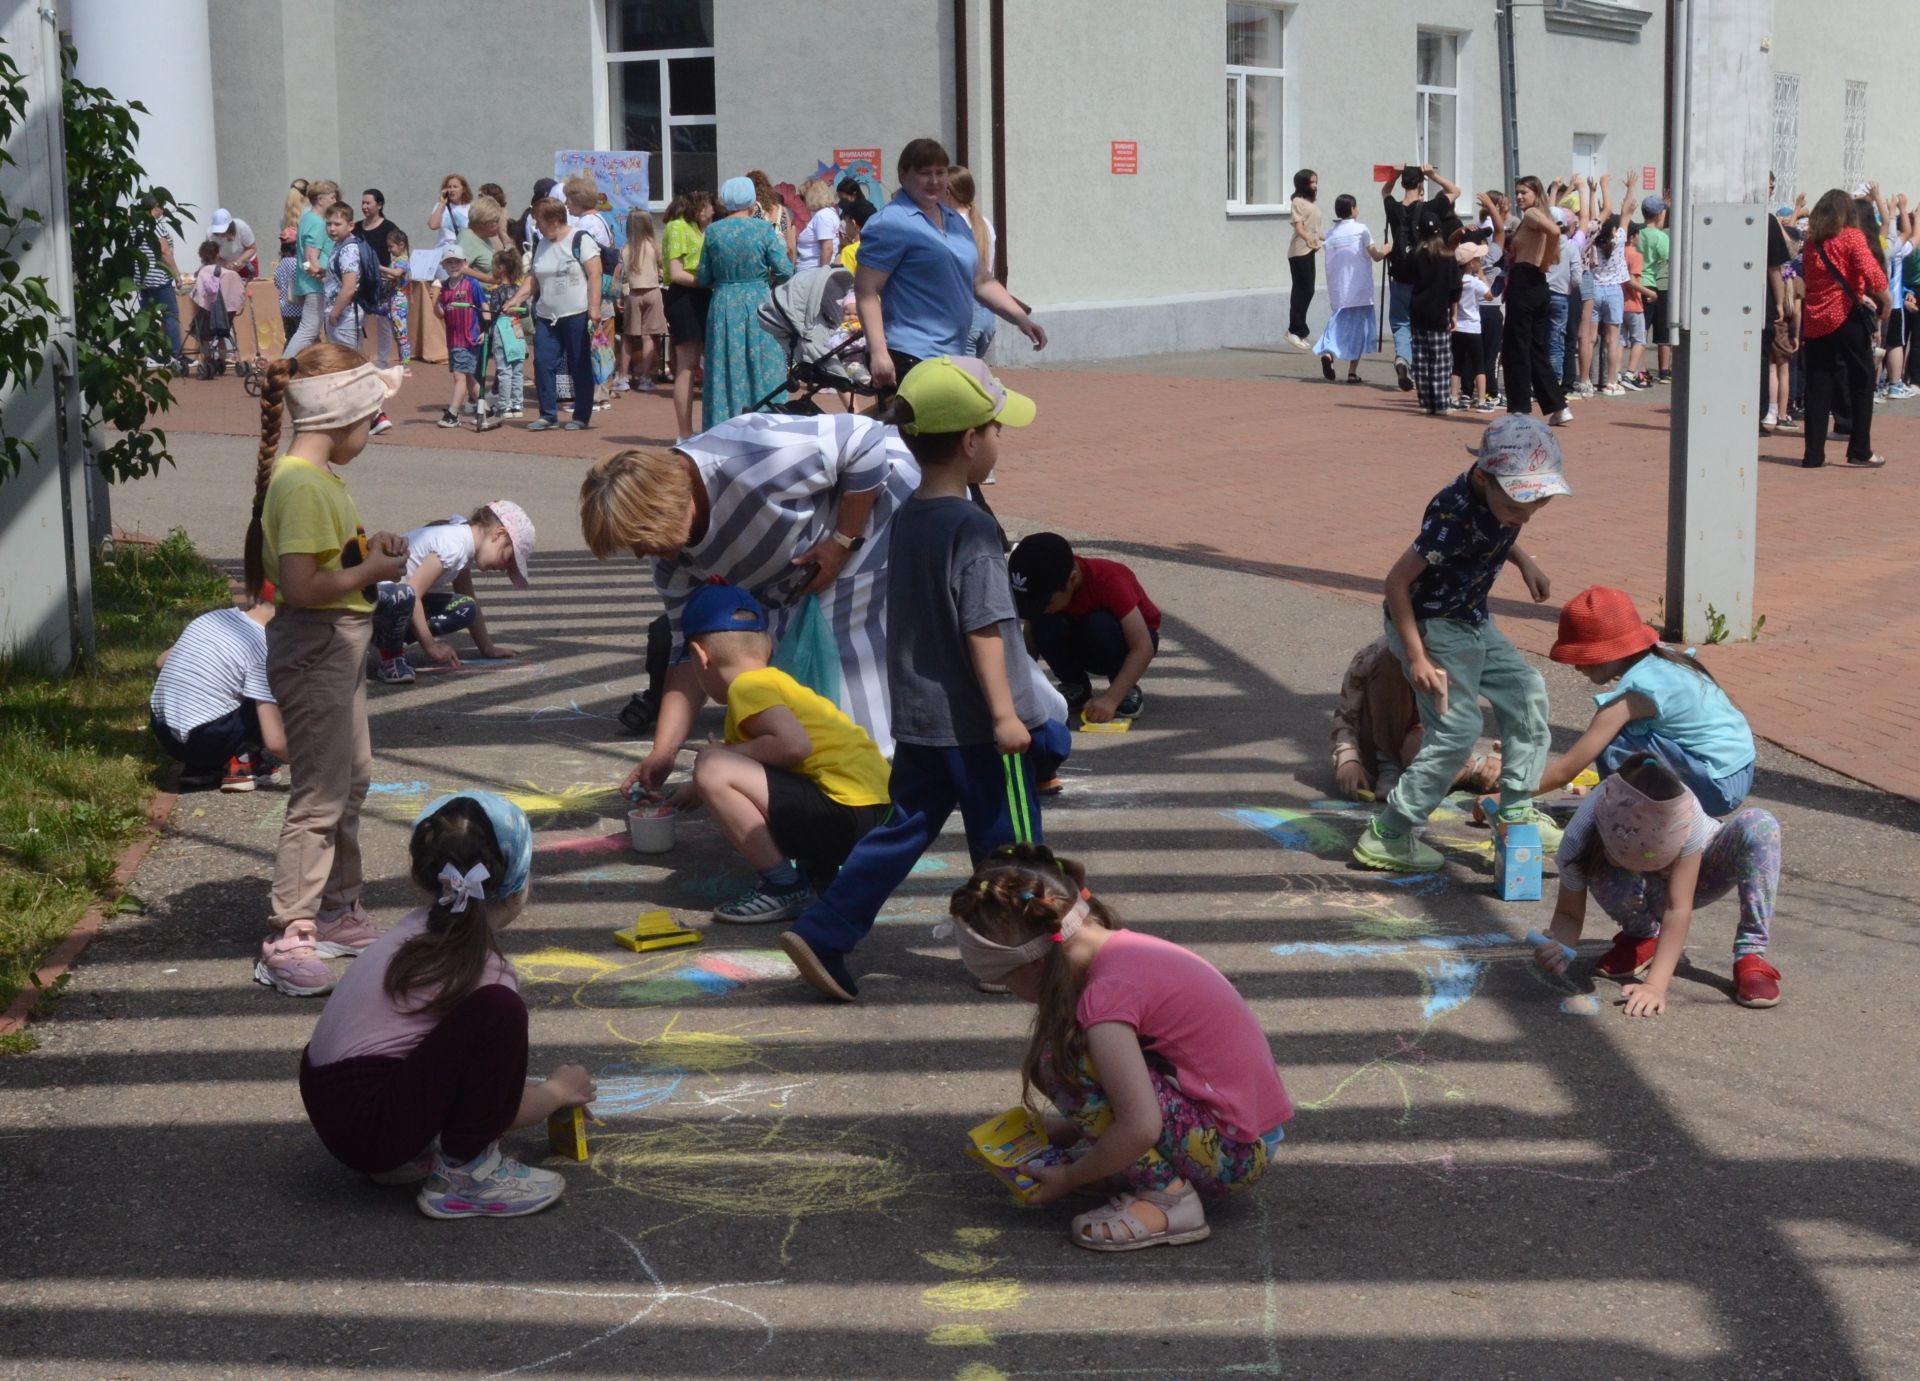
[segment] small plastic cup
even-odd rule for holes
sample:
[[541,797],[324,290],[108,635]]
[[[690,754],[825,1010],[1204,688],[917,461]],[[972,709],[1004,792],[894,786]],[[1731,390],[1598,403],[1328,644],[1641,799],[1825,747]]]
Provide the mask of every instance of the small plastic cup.
[[659,854],[669,852],[674,847],[674,811],[656,806],[649,806],[628,812],[628,820],[631,844],[636,852],[644,854]]

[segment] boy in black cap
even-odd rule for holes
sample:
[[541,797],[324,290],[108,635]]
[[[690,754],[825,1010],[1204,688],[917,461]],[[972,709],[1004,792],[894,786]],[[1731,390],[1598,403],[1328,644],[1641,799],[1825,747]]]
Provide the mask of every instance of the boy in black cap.
[[[1157,653],[1161,615],[1130,568],[1114,560],[1076,557],[1068,541],[1055,533],[1032,534],[1018,544],[1009,559],[1009,574],[1018,611],[1030,624],[1036,648],[1059,681],[1071,718],[1077,711],[1093,724],[1138,715],[1144,700],[1138,683]],[[1109,689],[1095,697],[1090,678],[1093,673],[1109,677]]]

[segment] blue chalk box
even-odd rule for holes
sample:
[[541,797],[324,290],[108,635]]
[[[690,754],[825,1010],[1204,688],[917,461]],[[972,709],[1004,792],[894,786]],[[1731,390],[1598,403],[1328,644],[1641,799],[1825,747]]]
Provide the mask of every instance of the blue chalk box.
[[1495,888],[1502,901],[1536,901],[1542,898],[1542,844],[1538,827],[1530,823],[1513,823],[1494,827],[1495,858]]

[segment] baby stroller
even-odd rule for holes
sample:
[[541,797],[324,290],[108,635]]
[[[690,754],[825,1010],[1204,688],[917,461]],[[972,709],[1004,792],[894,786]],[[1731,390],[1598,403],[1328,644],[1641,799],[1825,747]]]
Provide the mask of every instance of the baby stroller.
[[[843,327],[842,301],[852,291],[853,275],[843,267],[804,270],[772,290],[769,299],[758,308],[758,322],[781,343],[788,363],[788,376],[782,385],[759,400],[748,411],[773,411],[804,415],[821,412],[813,397],[823,390],[872,396],[875,392],[866,365],[853,357],[865,353],[864,337],[858,329]],[[793,395],[787,403],[769,408],[772,399],[783,390]]]

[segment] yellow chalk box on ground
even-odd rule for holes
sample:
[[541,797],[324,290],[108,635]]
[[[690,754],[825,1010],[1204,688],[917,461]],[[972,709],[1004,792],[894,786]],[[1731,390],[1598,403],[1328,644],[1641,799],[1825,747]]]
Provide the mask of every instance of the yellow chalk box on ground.
[[674,922],[666,910],[654,910],[639,915],[632,929],[615,931],[613,939],[621,947],[636,952],[642,952],[698,944],[702,938],[701,933]]
[[1103,722],[1088,721],[1083,715],[1080,720],[1079,727],[1081,732],[1115,734],[1128,732],[1132,724],[1132,719],[1116,718]]
[[1012,1190],[1016,1198],[1026,1203],[1038,1182],[1026,1171],[1034,1167],[1062,1164],[1069,1159],[1065,1152],[1049,1142],[1044,1126],[1027,1107],[1015,1107],[973,1128],[968,1134],[967,1154],[978,1161]]
[[586,1135],[586,1111],[582,1106],[558,1111],[550,1116],[547,1122],[549,1145],[552,1152],[578,1162],[585,1162],[589,1159]]

